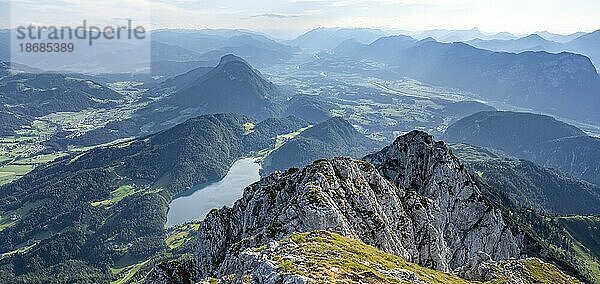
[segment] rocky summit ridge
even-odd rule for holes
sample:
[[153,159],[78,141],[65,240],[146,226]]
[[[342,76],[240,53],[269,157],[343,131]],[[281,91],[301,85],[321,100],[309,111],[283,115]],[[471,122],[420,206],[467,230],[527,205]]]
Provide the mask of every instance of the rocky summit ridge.
[[[396,139],[390,146],[361,160],[338,158],[317,161],[301,170],[293,168],[282,172],[275,172],[246,188],[243,197],[232,206],[211,211],[200,225],[196,255],[191,268],[186,270],[189,279],[196,281],[203,279],[243,279],[255,283],[308,283],[312,279],[291,268],[307,256],[308,250],[294,249],[295,259],[287,249],[288,263],[281,263],[281,256],[266,256],[255,253],[268,247],[272,253],[281,241],[299,233],[325,231],[364,243],[388,254],[393,255],[424,269],[433,269],[445,275],[455,275],[471,280],[495,280],[507,278],[517,284],[524,278],[523,273],[506,272],[506,267],[525,267],[517,260],[525,257],[529,241],[527,236],[502,215],[501,211],[488,202],[460,162],[443,142],[436,142],[432,136],[420,131],[413,131]],[[158,267],[149,276],[147,283],[179,282],[181,275],[177,270]],[[399,278],[398,282],[424,283],[431,282],[411,274]],[[323,259],[335,259],[335,255],[324,251]],[[351,252],[360,253],[361,249],[348,247]]]

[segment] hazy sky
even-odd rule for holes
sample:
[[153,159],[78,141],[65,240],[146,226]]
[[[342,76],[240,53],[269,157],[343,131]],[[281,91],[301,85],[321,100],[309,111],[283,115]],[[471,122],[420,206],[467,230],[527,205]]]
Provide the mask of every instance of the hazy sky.
[[[522,34],[543,30],[559,33],[570,33],[578,31],[591,31],[600,29],[600,0],[326,0],[151,0],[152,4],[152,24],[154,28],[243,28],[268,32],[281,36],[289,37],[316,27],[371,27],[416,30],[443,28],[448,29],[469,29],[475,26],[486,32],[506,31]],[[32,22],[53,23],[64,21],[63,17],[67,17],[72,21],[110,19],[121,17],[137,18],[146,17],[143,10],[135,7],[148,0],[103,1],[77,0],[14,0],[12,5],[21,7],[12,17],[21,19],[37,15]],[[3,12],[1,26],[8,26],[7,13],[10,0],[0,0],[0,10]]]

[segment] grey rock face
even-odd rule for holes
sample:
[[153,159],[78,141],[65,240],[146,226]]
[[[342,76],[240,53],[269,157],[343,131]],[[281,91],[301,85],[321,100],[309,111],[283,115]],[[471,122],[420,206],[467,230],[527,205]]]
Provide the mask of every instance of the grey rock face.
[[199,274],[198,267],[194,260],[189,260],[184,262],[180,262],[174,261],[161,264],[155,267],[146,278],[145,283],[149,284],[158,283],[192,283],[194,280],[199,278]]
[[[367,156],[365,160],[372,162],[381,174],[395,183],[398,187],[415,193],[422,201],[423,207],[407,206],[411,219],[415,225],[415,231],[419,232],[416,237],[419,250],[417,258],[411,260],[420,264],[443,271],[453,271],[467,263],[480,252],[490,255],[492,259],[499,260],[519,257],[523,242],[523,234],[512,228],[504,219],[499,211],[486,201],[463,166],[444,143],[434,141],[432,136],[420,131],[413,131],[399,138],[390,146],[377,153]],[[412,204],[414,198],[410,197],[405,203]]]
[[346,236],[356,238],[392,253],[408,258],[417,251],[414,244],[411,220],[403,209],[402,200],[404,192],[378,174],[375,168],[368,163],[344,158],[317,162],[301,171],[295,170],[276,173],[248,187],[243,198],[235,204],[233,208],[211,212],[202,224],[199,231],[198,260],[201,271],[208,272],[203,276],[210,276],[212,271],[221,276],[236,268],[235,257],[246,248],[260,246],[268,241],[282,238],[294,232],[304,232],[322,229],[339,233]]
[[365,158],[368,162],[356,161],[346,158],[318,161],[302,170],[292,169],[285,172],[277,172],[252,185],[245,190],[244,197],[232,207],[210,212],[199,229],[199,241],[196,260],[201,277],[221,276],[236,273],[240,268],[240,257],[246,249],[267,244],[271,240],[277,240],[295,232],[304,232],[316,230],[328,230],[356,239],[424,266],[448,272],[456,271],[483,252],[496,261],[520,256],[523,244],[523,235],[509,226],[497,209],[487,203],[459,161],[442,142],[436,142],[426,133],[415,131],[398,138],[391,146]]

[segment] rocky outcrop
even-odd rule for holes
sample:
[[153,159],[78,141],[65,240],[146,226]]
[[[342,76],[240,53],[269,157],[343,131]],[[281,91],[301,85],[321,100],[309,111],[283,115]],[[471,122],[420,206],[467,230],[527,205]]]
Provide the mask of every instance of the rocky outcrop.
[[[236,258],[236,269],[231,274],[200,279],[199,284],[223,283],[295,284],[314,283],[408,283],[424,284],[429,283],[482,283],[466,280],[454,275],[422,267],[406,261],[400,257],[379,250],[360,241],[326,231],[313,231],[305,233],[295,233],[283,239],[269,242],[263,246],[244,249]],[[575,279],[561,272],[555,267],[534,258],[522,259],[512,259],[498,262],[494,261],[486,253],[480,253],[461,271],[461,275],[466,275],[470,278],[509,284],[542,283],[581,283]],[[175,278],[163,277],[148,283],[191,283],[189,282],[169,282]],[[171,269],[162,273],[153,273],[152,275],[172,274]],[[158,270],[166,268],[162,265]]]
[[198,266],[193,258],[188,260],[176,261],[171,261],[160,264],[155,267],[148,275],[145,282],[149,284],[156,283],[194,283],[196,279],[200,279],[199,275]]
[[275,173],[250,186],[245,190],[244,197],[232,207],[212,211],[202,224],[199,233],[197,260],[202,277],[231,274],[236,269],[238,255],[247,248],[259,246],[297,232],[327,230],[360,240],[375,247],[426,267],[448,272],[457,270],[480,252],[490,255],[493,260],[500,260],[520,256],[524,236],[509,226],[498,210],[488,204],[461,164],[443,142],[436,142],[426,133],[415,131],[398,138],[392,145],[360,161],[343,158],[318,161],[301,170],[295,169]]
[[415,228],[418,253],[410,260],[426,266],[445,271],[457,270],[480,252],[490,255],[492,259],[497,260],[519,257],[523,244],[524,235],[517,230],[504,219],[500,211],[488,203],[463,166],[444,143],[434,141],[433,137],[424,132],[414,131],[399,138],[380,152],[368,156],[364,159],[373,163],[380,173],[399,187],[409,192],[415,192],[418,198],[409,197],[404,202]]
[[404,192],[382,177],[370,163],[345,158],[318,161],[302,170],[289,170],[285,172],[278,172],[254,184],[247,188],[242,199],[237,202],[232,209],[227,208],[209,213],[199,230],[198,263],[205,276],[218,275],[226,275],[236,268],[236,256],[246,248],[263,245],[270,240],[276,240],[297,232],[304,232],[322,229],[336,232],[348,237],[357,238],[393,254],[399,255],[408,259],[417,251],[414,240],[415,233],[410,219],[402,204]]
[[[249,277],[255,283],[306,283],[307,274],[285,271],[290,263],[280,263],[284,253],[279,249],[280,242],[299,232],[311,232],[323,230],[365,243],[378,249],[424,267],[474,280],[505,280],[509,283],[520,283],[522,274],[512,272],[510,268],[520,266],[510,261],[521,259],[532,240],[503,216],[484,196],[459,161],[444,143],[434,141],[433,137],[423,132],[415,131],[398,138],[392,145],[359,161],[348,158],[338,158],[317,161],[301,170],[295,169],[274,173],[247,188],[242,199],[238,200],[232,208],[226,207],[209,213],[199,228],[195,271],[199,272],[196,280],[205,279],[219,280],[224,283],[234,283],[242,277]],[[379,277],[390,277],[417,284],[421,279],[407,271],[395,269],[387,270],[379,267]],[[307,259],[308,249],[287,249],[289,260],[295,265]],[[339,257],[334,255],[315,255],[317,260]]]
[[414,283],[423,284],[434,282],[468,283],[455,276],[429,269],[407,262],[401,258],[376,249],[357,240],[352,239],[327,231],[314,231],[306,233],[296,233],[287,238],[276,241],[270,241],[267,245],[244,250],[237,259],[237,268],[236,273],[217,278],[203,279],[204,283],[218,282],[223,283],[254,283],[273,284],[284,283],[288,284],[315,283],[327,283],[329,279],[334,279],[340,283]]
[[468,265],[464,266],[458,274],[465,278],[476,279],[487,281],[501,281],[505,283],[523,284],[528,283],[582,283],[578,280],[562,272],[554,266],[539,259],[535,258],[513,259],[498,261],[492,260],[489,255],[480,252],[477,257],[474,257]]

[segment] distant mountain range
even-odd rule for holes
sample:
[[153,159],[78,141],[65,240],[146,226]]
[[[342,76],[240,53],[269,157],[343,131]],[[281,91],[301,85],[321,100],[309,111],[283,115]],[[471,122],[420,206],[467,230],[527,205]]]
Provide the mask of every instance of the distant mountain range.
[[586,34],[585,32],[577,32],[570,34],[565,35],[561,34],[557,34],[546,31],[538,31],[538,32],[533,33],[538,35],[547,40],[560,43],[564,43],[569,42],[573,40]]
[[545,52],[525,52],[518,54],[490,51],[476,48],[464,43],[440,43],[430,38],[419,41],[407,36],[383,37],[368,45],[358,44],[341,46],[334,51],[337,56],[368,59],[384,63],[400,75],[416,79],[431,84],[457,88],[475,93],[485,100],[503,102],[522,107],[527,107],[593,123],[600,123],[600,114],[596,111],[600,106],[600,99],[597,95],[600,90],[600,77],[593,65],[587,57],[571,53],[552,54]]
[[502,40],[509,39],[516,39],[519,37],[507,32],[503,32],[495,34],[487,34],[482,32],[476,28],[469,30],[450,30],[442,29],[413,32],[415,31],[384,29],[356,28],[317,28],[303,34],[288,43],[292,45],[297,46],[313,51],[317,51],[332,50],[346,40],[354,40],[364,44],[368,44],[382,37],[394,35],[406,35],[419,39],[432,38],[441,42],[460,42],[478,39],[483,39],[487,40],[496,39]]
[[189,50],[197,54],[195,60],[206,61],[212,64],[216,64],[222,56],[233,53],[248,60],[251,64],[259,66],[265,64],[270,64],[277,63],[290,58],[295,51],[292,47],[275,41],[261,34],[243,30],[159,30],[152,33],[152,39],[154,42],[176,46]]
[[556,42],[547,40],[539,35],[533,34],[528,36],[516,39],[504,40],[488,40],[476,39],[465,42],[471,45],[480,48],[495,51],[519,52],[530,51],[547,51],[560,49],[561,44]]
[[481,32],[478,28],[474,28],[469,30],[452,30],[442,29],[430,30],[422,32],[413,33],[411,35],[418,39],[432,38],[440,42],[462,42],[471,40],[476,39],[514,39],[518,37],[508,32],[504,32],[493,34],[488,34]]
[[600,30],[590,33],[577,33],[570,36],[561,37],[557,35],[553,36],[545,33],[537,34],[533,34],[522,38],[506,40],[488,40],[476,39],[465,42],[476,47],[496,51],[516,52],[531,51],[544,51],[556,53],[563,52],[571,52],[587,56],[595,64],[596,69],[600,70],[600,52],[597,47],[600,45]]
[[447,141],[474,145],[497,149],[514,156],[533,161],[541,165],[558,169],[592,183],[600,186],[600,139],[588,136],[582,131],[575,127],[559,121],[547,116],[527,113],[505,112],[481,112],[460,120],[449,127],[443,136]]
[[[409,35],[417,39],[424,39],[430,37],[436,40],[436,41],[449,43],[454,42],[462,42],[482,40],[483,41],[505,41],[516,40],[520,38],[519,36],[508,32],[490,33],[485,33],[476,28],[468,30],[453,30],[439,29],[420,32],[412,32],[400,33],[403,34]],[[553,33],[546,31],[539,31],[534,33],[546,40],[561,43],[566,43],[586,34],[583,31],[565,35]]]
[[343,42],[350,39],[358,41],[358,42],[367,44],[387,34],[384,31],[375,29],[362,28],[317,28],[302,35],[291,41],[290,44],[296,46],[313,51],[320,51],[333,49]]
[[[49,56],[42,59],[28,57],[32,62],[18,62],[49,71],[56,70],[91,74],[114,73],[140,73],[152,71],[157,73],[157,70],[149,70],[152,63],[163,61],[175,61],[179,62],[192,61],[204,61],[206,66],[217,64],[222,56],[231,53],[235,53],[245,58],[256,66],[278,63],[291,58],[296,49],[268,38],[264,35],[248,31],[236,30],[158,30],[151,33],[151,41],[136,43],[99,41],[84,53],[75,52],[68,57],[61,56],[57,57]],[[8,46],[10,35],[9,30],[0,30],[0,60],[10,61],[10,47]]]

